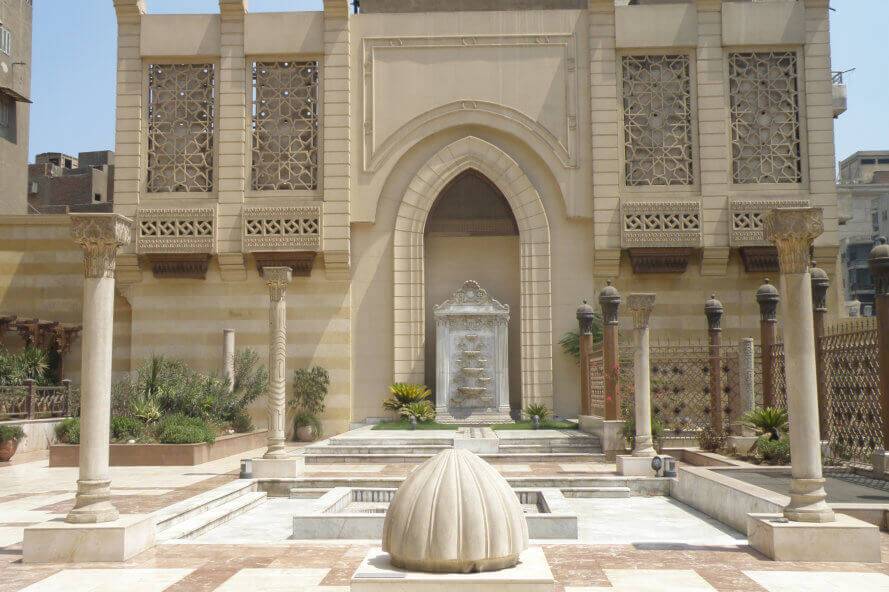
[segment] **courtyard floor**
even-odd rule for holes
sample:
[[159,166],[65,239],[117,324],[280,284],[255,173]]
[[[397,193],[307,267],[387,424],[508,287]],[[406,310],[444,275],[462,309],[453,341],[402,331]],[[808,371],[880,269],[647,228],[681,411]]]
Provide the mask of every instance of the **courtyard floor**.
[[[0,592],[93,592],[122,590],[128,592],[348,592],[350,578],[369,549],[380,543],[371,541],[309,542],[288,540],[292,510],[308,500],[272,499],[193,540],[165,542],[123,564],[27,565],[21,564],[21,540],[24,527],[64,515],[72,505],[77,471],[73,468],[48,468],[46,459],[37,455],[0,468]],[[668,497],[634,497],[623,499],[569,499],[570,506],[579,516],[579,541],[541,543],[561,592],[841,592],[889,592],[889,564],[809,564],[772,562],[748,547],[744,536]],[[123,513],[152,512],[236,479],[240,459],[263,452],[255,451],[192,467],[112,467],[114,502]],[[494,464],[504,475],[584,475],[613,472],[614,465],[578,462]],[[308,476],[404,476],[414,465],[405,464],[350,465],[307,465]],[[883,558],[889,558],[889,534],[882,534]]]

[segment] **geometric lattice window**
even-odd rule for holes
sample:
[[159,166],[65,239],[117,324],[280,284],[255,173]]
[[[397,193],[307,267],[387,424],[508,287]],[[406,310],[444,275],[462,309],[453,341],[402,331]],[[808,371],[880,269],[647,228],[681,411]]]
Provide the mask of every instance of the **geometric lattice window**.
[[798,183],[802,181],[799,114],[798,61],[795,51],[782,52],[770,52],[730,53],[729,58],[729,73],[732,141],[733,181],[740,184],[757,183]]
[[302,62],[282,61],[278,62],[257,62],[253,64],[253,81],[254,85],[253,116],[252,190],[313,190],[317,188],[318,158],[318,61]]
[[627,186],[676,185],[689,185],[694,183],[692,148],[692,117],[689,58],[684,55],[623,56],[622,66],[625,154],[625,177]]
[[149,64],[148,119],[148,180],[147,191],[152,192],[209,192],[213,190],[213,147],[215,96],[215,70],[213,64]]

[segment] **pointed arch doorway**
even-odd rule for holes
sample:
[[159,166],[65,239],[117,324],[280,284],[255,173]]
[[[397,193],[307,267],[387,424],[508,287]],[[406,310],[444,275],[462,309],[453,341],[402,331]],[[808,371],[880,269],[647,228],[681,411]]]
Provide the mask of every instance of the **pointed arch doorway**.
[[510,407],[515,411],[521,409],[520,248],[518,227],[508,202],[498,187],[479,171],[469,168],[456,176],[439,194],[429,213],[424,234],[425,286],[425,384],[436,385],[436,324],[434,320],[434,307],[447,299],[468,280],[476,280],[493,298],[510,307],[508,351]]

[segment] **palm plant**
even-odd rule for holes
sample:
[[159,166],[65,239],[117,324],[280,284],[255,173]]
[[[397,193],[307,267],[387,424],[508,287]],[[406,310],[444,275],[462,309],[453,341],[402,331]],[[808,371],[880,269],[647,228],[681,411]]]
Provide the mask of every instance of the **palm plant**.
[[550,415],[550,411],[544,404],[536,403],[531,404],[527,405],[524,411],[529,419],[537,416],[541,422],[547,419]]
[[383,408],[398,412],[406,405],[426,400],[431,396],[431,392],[429,388],[423,385],[404,383],[395,383],[389,387],[391,395],[383,404]]
[[776,407],[763,407],[765,408],[756,409],[745,414],[741,420],[742,424],[753,429],[760,435],[766,434],[775,435],[786,434],[789,428],[788,414],[785,409]]
[[427,400],[420,401],[409,403],[401,407],[399,414],[406,419],[415,418],[419,422],[430,422],[434,420],[436,416],[435,410],[432,404]]

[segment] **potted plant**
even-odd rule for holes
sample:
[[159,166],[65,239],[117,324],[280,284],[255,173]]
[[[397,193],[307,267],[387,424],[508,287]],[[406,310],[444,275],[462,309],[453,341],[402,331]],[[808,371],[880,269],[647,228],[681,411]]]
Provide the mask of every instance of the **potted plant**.
[[17,425],[0,425],[0,462],[8,462],[14,455],[17,449],[19,443],[25,436],[23,429]]
[[294,420],[295,436],[298,441],[305,442],[317,439],[321,434],[321,425],[318,417],[325,409],[324,400],[327,394],[330,382],[329,373],[322,367],[317,366],[307,369],[298,369],[294,372],[293,395],[290,405],[296,409]]

